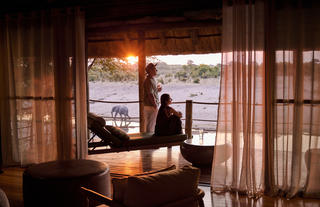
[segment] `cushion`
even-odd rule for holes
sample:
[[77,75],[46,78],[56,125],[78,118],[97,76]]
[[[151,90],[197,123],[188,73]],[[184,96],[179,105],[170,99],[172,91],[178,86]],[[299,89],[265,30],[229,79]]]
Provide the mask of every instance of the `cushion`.
[[142,206],[146,207],[151,206],[160,206],[168,203],[173,202],[184,199],[191,196],[196,195],[197,191],[200,173],[200,169],[190,166],[186,166],[180,169],[162,172],[157,173],[148,175],[140,176],[132,176],[128,177],[127,186],[124,198],[124,204],[128,207],[138,207]]
[[106,123],[103,117],[97,115],[93,113],[89,112],[88,115],[88,126],[91,127],[93,123],[94,124],[97,124],[102,127],[105,126]]
[[123,203],[126,190],[127,184],[127,178],[114,178],[112,179],[113,191],[113,200],[120,202],[118,203]]
[[[121,203],[125,202],[124,201],[125,193],[126,193],[128,177],[124,178],[114,178],[112,179],[113,189],[113,198],[115,201],[119,201]],[[147,172],[140,174],[134,175],[137,176],[141,176],[153,174],[157,173],[162,172],[168,171],[176,169],[176,167],[177,166],[173,165],[166,168],[155,171]]]
[[176,166],[174,165],[173,165],[169,166],[169,167],[158,170],[145,172],[144,173],[133,175],[136,176],[140,176],[153,174],[157,173],[162,172],[173,170],[177,169],[176,168]]
[[104,140],[105,143],[110,145],[112,147],[119,147],[123,146],[123,141],[121,140],[117,137],[113,135],[104,127],[99,126],[98,124],[92,124],[91,127],[88,128],[99,137]]
[[121,140],[124,141],[128,141],[129,139],[129,137],[126,132],[121,129],[120,128],[109,125],[105,125],[105,128],[109,131],[110,131],[111,134],[117,137]]
[[130,141],[127,143],[125,143],[126,146],[133,147],[140,146],[148,144],[148,145],[157,144],[167,143],[180,142],[182,143],[183,141],[187,139],[187,138],[186,134],[173,135],[167,136],[152,136],[152,134],[146,133],[136,133],[134,134],[130,134]]

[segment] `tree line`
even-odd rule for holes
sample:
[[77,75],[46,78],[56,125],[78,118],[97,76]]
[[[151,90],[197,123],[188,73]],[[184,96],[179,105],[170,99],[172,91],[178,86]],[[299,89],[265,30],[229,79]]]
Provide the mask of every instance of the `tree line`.
[[[99,81],[117,82],[132,81],[138,81],[138,69],[137,64],[129,64],[125,58],[97,58],[89,60],[91,61],[88,72],[88,80],[92,82]],[[166,63],[158,61],[153,57],[150,57],[146,62],[158,62],[157,66],[160,82],[164,83],[169,82],[173,79],[176,79],[183,82],[187,82],[200,83],[200,79],[214,78],[218,78],[220,76],[221,68],[221,64],[214,65],[209,65],[203,64],[197,65],[193,63],[193,61],[189,60],[186,65],[167,65]]]

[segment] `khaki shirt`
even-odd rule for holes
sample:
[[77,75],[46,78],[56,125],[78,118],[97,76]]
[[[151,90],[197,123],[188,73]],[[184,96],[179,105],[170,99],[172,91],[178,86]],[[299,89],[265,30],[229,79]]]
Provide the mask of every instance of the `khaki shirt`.
[[143,85],[144,89],[144,105],[147,106],[153,106],[153,104],[149,99],[147,95],[151,93],[154,96],[157,106],[159,105],[158,91],[155,79],[148,76],[147,77],[145,80]]

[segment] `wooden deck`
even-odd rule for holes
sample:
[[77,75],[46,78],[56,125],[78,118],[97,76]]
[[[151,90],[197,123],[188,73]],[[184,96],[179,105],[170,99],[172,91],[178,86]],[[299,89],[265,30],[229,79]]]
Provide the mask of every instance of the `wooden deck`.
[[[162,148],[155,150],[146,150],[104,154],[94,155],[90,155],[89,159],[99,160],[108,164],[109,165],[112,177],[117,177],[125,175],[131,175],[147,171],[160,169],[168,166],[174,164],[181,168],[184,164],[190,164],[181,156],[179,147],[173,147],[171,148]],[[273,198],[265,196],[258,199],[251,199],[245,196],[238,196],[229,193],[221,194],[211,194],[209,185],[208,184],[210,181],[211,169],[207,167],[208,168],[201,168],[200,188],[204,190],[206,194],[204,199],[206,207],[221,207],[225,206],[234,207],[243,206],[266,207],[277,206],[318,207],[320,206],[320,200],[314,199],[307,199],[297,198],[289,200],[281,198]],[[4,168],[4,173],[0,174],[0,187],[6,192],[10,202],[11,207],[18,207],[23,206],[22,193],[22,174],[24,169],[16,167],[14,168]]]

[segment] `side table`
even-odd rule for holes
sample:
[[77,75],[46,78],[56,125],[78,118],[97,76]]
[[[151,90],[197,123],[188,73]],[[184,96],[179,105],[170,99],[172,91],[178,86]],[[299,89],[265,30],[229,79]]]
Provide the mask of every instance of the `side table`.
[[180,151],[182,155],[186,160],[190,162],[195,166],[211,165],[213,160],[214,145],[213,141],[204,143],[202,142],[198,139],[192,138],[194,139],[188,139],[184,141],[180,147]]

